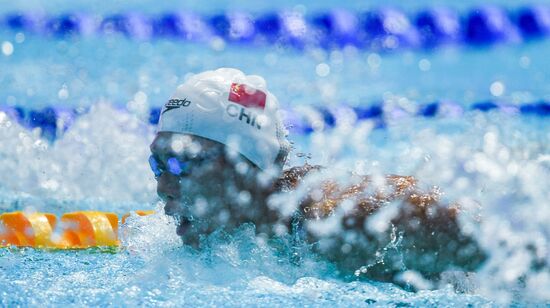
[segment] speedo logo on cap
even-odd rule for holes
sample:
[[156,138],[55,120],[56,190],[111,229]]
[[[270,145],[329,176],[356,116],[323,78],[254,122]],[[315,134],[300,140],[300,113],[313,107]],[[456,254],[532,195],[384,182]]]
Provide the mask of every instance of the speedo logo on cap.
[[165,110],[161,113],[163,114],[168,111],[182,107],[188,107],[191,103],[191,101],[186,98],[182,99],[170,99],[165,105]]

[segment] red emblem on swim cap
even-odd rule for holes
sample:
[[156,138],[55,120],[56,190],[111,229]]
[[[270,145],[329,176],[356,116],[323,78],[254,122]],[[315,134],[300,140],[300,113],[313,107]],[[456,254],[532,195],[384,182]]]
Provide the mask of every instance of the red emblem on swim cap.
[[229,94],[229,100],[245,107],[259,108],[264,109],[266,100],[266,94],[259,90],[253,88],[244,84],[232,83],[231,88]]

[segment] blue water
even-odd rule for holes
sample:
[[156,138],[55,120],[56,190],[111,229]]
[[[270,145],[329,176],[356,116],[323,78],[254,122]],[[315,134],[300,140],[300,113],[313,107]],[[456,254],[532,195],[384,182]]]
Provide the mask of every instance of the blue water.
[[28,250],[13,252],[1,252],[1,267],[9,270],[1,273],[2,287],[0,303],[4,306],[36,306],[45,303],[50,305],[121,306],[183,306],[324,306],[328,305],[345,306],[414,306],[447,306],[488,305],[488,301],[476,295],[456,294],[451,288],[437,291],[410,293],[390,284],[353,282],[346,283],[323,273],[327,271],[324,264],[313,261],[308,265],[297,268],[265,247],[257,247],[251,230],[244,230],[231,239],[213,239],[219,243],[205,252],[199,253],[179,248],[168,249],[161,253],[141,256],[128,253],[104,254],[91,251],[46,253],[39,251]]
[[[283,107],[307,104],[320,105],[335,105],[341,103],[359,105],[379,101],[396,96],[423,103],[444,99],[450,99],[466,105],[470,103],[494,98],[489,89],[494,82],[501,82],[506,87],[499,99],[518,103],[549,98],[550,82],[545,72],[550,69],[545,53],[550,47],[547,41],[505,46],[483,50],[468,48],[446,48],[437,52],[422,52],[404,51],[386,55],[365,51],[335,51],[315,50],[304,53],[294,49],[246,48],[229,44],[219,51],[207,45],[167,41],[138,42],[122,38],[111,39],[95,38],[80,40],[55,40],[27,35],[22,43],[16,43],[14,32],[2,34],[2,40],[13,42],[14,50],[13,55],[0,57],[0,80],[5,88],[1,94],[4,102],[32,107],[41,107],[56,104],[68,106],[87,106],[99,100],[106,100],[116,105],[125,105],[140,91],[145,93],[149,106],[159,106],[185,78],[186,74],[227,66],[238,67],[249,74],[258,74],[266,78],[275,93],[285,93],[279,99]],[[316,67],[323,63],[329,65],[330,73],[322,78],[316,72]],[[61,89],[67,93],[60,98]]]
[[[104,252],[96,250],[47,252],[33,249],[0,249],[0,306],[73,305],[216,306],[366,306],[490,306],[509,303],[542,305],[550,300],[550,274],[531,270],[528,244],[537,248],[541,259],[550,262],[550,206],[550,137],[547,118],[511,115],[500,112],[481,113],[472,111],[454,118],[424,118],[406,117],[389,120],[385,130],[372,129],[372,123],[362,122],[308,135],[290,136],[295,145],[289,167],[306,161],[367,174],[393,173],[417,176],[423,187],[440,186],[445,202],[459,202],[467,209],[461,217],[462,228],[474,236],[489,254],[489,260],[473,278],[451,277],[448,282],[413,294],[392,284],[367,281],[346,281],[337,276],[335,267],[304,247],[301,264],[292,264],[285,238],[273,243],[254,237],[253,226],[246,225],[233,234],[215,234],[205,239],[205,248],[199,252],[181,245],[172,222],[161,213],[145,218],[134,217],[120,230],[124,242],[119,252]],[[40,138],[39,131],[30,131],[0,116],[0,211],[35,210],[57,213],[94,208],[122,214],[134,209],[158,209],[154,177],[146,166],[154,128],[145,121],[147,108],[161,105],[189,74],[225,66],[237,67],[249,74],[261,74],[284,108],[346,104],[357,107],[383,100],[387,106],[415,109],[418,104],[447,98],[465,106],[488,99],[516,104],[550,98],[549,61],[550,41],[503,45],[490,48],[452,47],[431,51],[407,50],[386,54],[357,50],[301,50],[176,42],[165,40],[144,41],[103,37],[56,39],[1,30],[0,43],[10,42],[14,52],[0,55],[0,103],[35,108],[47,106],[93,107],[53,144]],[[130,10],[153,12],[174,8],[176,2],[164,2],[157,7],[140,0],[131,6],[123,2],[101,5],[76,2],[70,5],[62,1],[13,3],[1,0],[2,11],[40,9],[49,12],[84,10],[102,13]],[[286,3],[251,5],[242,1],[207,4],[195,0],[185,4],[198,12],[214,12],[229,4],[256,11],[292,6]],[[312,11],[333,7],[335,2],[326,1],[303,6]],[[361,4],[345,4],[350,9],[359,10],[377,5],[372,1]],[[466,10],[478,2],[449,3],[455,9]],[[413,11],[429,3],[399,5],[405,10]],[[423,286],[423,279],[412,274],[417,287]],[[516,2],[492,1],[513,8]],[[459,285],[457,293],[450,284]]]

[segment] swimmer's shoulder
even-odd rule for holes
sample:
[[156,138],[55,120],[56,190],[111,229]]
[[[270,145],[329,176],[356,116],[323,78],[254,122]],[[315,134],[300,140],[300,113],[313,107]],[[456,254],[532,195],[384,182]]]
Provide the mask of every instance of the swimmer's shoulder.
[[322,170],[324,167],[317,165],[311,165],[306,163],[306,164],[300,166],[296,166],[283,170],[282,175],[275,181],[274,185],[274,189],[276,192],[293,190],[298,187],[301,182],[309,173]]
[[[385,188],[381,192],[371,188],[374,179],[370,176],[366,175],[357,175],[350,171],[350,177],[356,177],[355,184],[344,186],[340,186],[337,181],[327,179],[319,188],[323,191],[322,198],[313,201],[311,197],[303,200],[302,206],[307,208],[324,209],[322,212],[326,214],[331,212],[343,201],[347,199],[354,199],[358,210],[356,215],[370,215],[382,206],[396,200],[400,199],[406,204],[420,212],[423,212],[434,206],[438,206],[440,193],[437,189],[433,191],[424,192],[417,188],[418,180],[413,176],[390,174],[384,176]],[[274,187],[276,192],[286,192],[291,191],[297,188],[306,176],[318,171],[327,170],[325,166],[306,164],[299,166],[295,166],[284,170],[280,178],[275,182]],[[451,217],[456,210],[456,206],[449,208]]]
[[[298,187],[302,180],[311,173],[327,169],[326,167],[319,165],[312,165],[307,163],[300,166],[296,166],[283,170],[282,175],[274,182],[275,191],[285,191],[292,190]],[[417,180],[413,176],[391,175],[386,175],[386,183],[394,187],[398,191],[403,191],[415,187]],[[363,185],[370,182],[371,178],[366,175],[357,175],[350,171],[350,176],[359,178]],[[332,182],[329,178],[326,182]]]

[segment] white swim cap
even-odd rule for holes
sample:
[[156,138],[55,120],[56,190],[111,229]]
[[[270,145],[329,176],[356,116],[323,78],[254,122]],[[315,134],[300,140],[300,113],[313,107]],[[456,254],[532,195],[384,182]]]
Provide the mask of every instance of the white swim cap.
[[193,76],[177,88],[176,92],[162,108],[158,126],[158,132],[171,132],[189,134],[206,138],[219,142],[237,151],[263,170],[273,167],[282,168],[290,147],[287,138],[288,132],[284,127],[278,113],[278,102],[276,97],[267,90],[266,83],[262,77],[255,75],[246,75],[239,70],[230,68],[221,68],[214,71],[207,71]]

